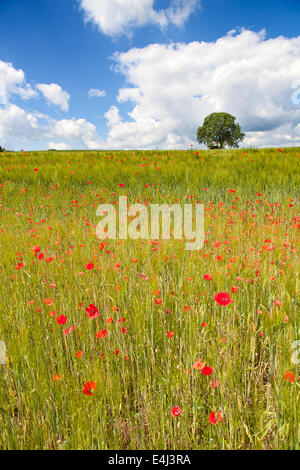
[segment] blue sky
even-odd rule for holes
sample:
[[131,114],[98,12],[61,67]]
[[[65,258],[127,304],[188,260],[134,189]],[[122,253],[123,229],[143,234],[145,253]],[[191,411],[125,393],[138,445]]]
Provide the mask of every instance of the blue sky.
[[[300,41],[299,36],[300,0],[177,0],[0,0],[0,94],[5,88],[5,99],[0,97],[0,145],[13,149],[82,148],[188,148],[194,142],[197,127],[209,112],[220,111],[234,112],[246,133],[245,146],[300,145]],[[102,90],[103,97],[88,97],[91,89]],[[88,14],[91,21],[85,21]]]

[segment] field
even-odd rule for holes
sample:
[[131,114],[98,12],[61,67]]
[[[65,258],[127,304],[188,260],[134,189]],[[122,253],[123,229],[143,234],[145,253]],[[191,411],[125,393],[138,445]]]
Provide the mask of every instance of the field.
[[[287,149],[208,151],[29,152],[0,154],[0,247],[1,297],[0,338],[6,345],[7,363],[0,366],[0,449],[299,449],[299,360],[295,341],[299,340],[299,228],[300,148]],[[100,240],[96,238],[97,207],[104,202],[117,203],[120,195],[128,197],[128,203],[203,203],[205,207],[205,243],[201,251],[185,251],[185,240]],[[221,306],[215,298],[219,292],[229,293],[231,302]]]

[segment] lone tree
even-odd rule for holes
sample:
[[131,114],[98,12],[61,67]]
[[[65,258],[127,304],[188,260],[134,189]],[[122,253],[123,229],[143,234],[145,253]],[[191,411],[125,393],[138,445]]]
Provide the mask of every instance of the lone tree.
[[5,149],[4,148],[0,146],[0,152],[5,152]]
[[197,133],[197,140],[200,144],[205,143],[209,149],[224,149],[226,146],[238,148],[239,143],[243,141],[245,134],[241,132],[241,128],[239,124],[235,122],[236,118],[230,114],[226,113],[212,113],[205,118],[203,126],[198,128]]

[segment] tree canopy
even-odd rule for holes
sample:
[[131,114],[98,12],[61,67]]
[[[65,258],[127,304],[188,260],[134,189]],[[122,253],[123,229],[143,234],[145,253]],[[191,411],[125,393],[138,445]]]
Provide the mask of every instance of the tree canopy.
[[213,113],[207,116],[204,121],[203,126],[198,128],[197,133],[197,140],[200,144],[204,143],[210,149],[223,149],[226,147],[238,147],[240,142],[242,142],[245,136],[239,124],[235,122],[236,118],[230,114],[222,112],[223,113]]

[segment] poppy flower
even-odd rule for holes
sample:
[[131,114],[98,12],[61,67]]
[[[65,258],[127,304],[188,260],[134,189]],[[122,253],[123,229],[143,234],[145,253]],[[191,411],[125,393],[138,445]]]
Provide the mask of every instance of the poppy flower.
[[174,331],[170,331],[172,332],[167,332],[167,334],[168,338],[172,338],[175,334]]
[[94,268],[94,264],[93,263],[89,263],[84,267],[88,270],[93,270]]
[[207,366],[203,368],[201,372],[202,372],[203,375],[208,376],[212,374],[213,372],[213,368],[208,366]]
[[101,339],[106,337],[107,335],[107,330],[104,329],[99,332],[96,332],[96,338]]
[[209,281],[212,280],[212,275],[208,274],[205,274],[203,277],[204,279]]
[[171,410],[174,417],[178,417],[182,412],[182,410],[177,406],[176,406],[171,409],[173,410]]
[[210,414],[208,418],[209,422],[214,425],[217,423],[217,419],[214,412],[210,413]]
[[268,252],[273,251],[275,250],[275,249],[274,245],[264,245],[263,248],[265,251],[270,251]]
[[219,385],[219,381],[217,380],[212,380],[211,385],[212,388],[214,389],[218,387]]
[[295,378],[294,374],[290,371],[287,371],[284,375],[284,380],[289,381],[291,383],[295,382]]
[[155,304],[157,305],[161,305],[162,303],[162,299],[158,298],[155,299]]
[[83,355],[83,351],[78,351],[75,353],[75,357],[80,359],[80,357],[81,359]]
[[230,297],[230,295],[226,292],[221,292],[216,295],[215,296],[214,298],[217,303],[222,306],[226,306],[232,303],[233,303],[233,301]]
[[216,416],[215,412],[214,412],[210,413],[210,414],[208,418],[209,422],[214,425],[218,422],[222,420],[223,418],[222,414],[219,412],[218,411],[218,416]]
[[86,310],[88,317],[92,319],[100,316],[100,314],[97,308],[94,304],[90,304],[89,307],[86,307]]
[[93,394],[92,390],[96,390],[96,383],[92,381],[91,381],[84,384],[83,393],[89,396],[92,396]]
[[199,359],[193,364],[193,368],[196,370],[203,370],[205,366],[205,363],[201,361],[203,360]]
[[59,315],[57,318],[57,323],[61,325],[63,325],[67,322],[67,318],[63,315]]

